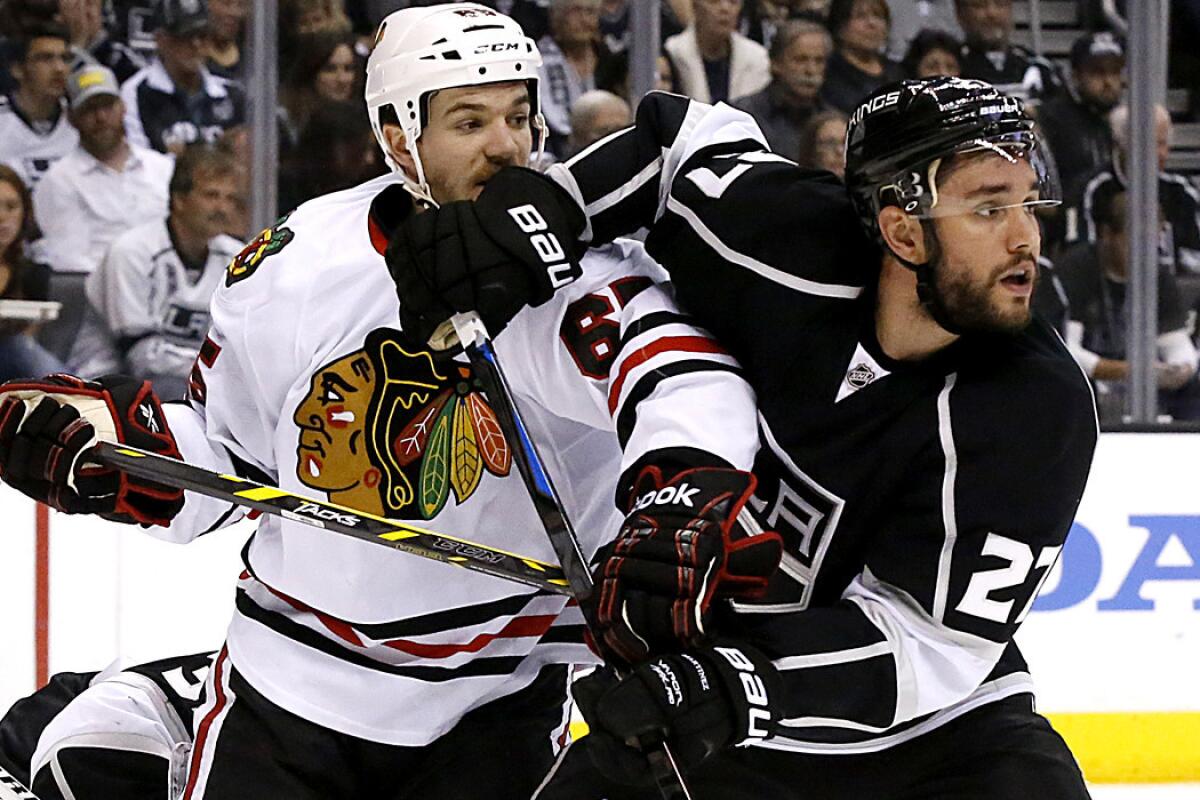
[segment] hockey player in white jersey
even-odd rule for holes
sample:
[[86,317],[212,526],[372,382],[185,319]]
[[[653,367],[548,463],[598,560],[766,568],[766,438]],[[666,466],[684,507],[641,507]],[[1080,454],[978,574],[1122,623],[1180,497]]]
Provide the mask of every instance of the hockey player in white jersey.
[[[242,517],[238,508],[88,465],[85,451],[97,437],[121,440],[227,473],[239,473],[388,517],[426,520],[434,528],[540,559],[554,559],[487,398],[465,362],[439,359],[398,330],[400,308],[382,255],[391,225],[428,204],[474,198],[496,170],[528,162],[537,117],[537,49],[512,21],[482,6],[462,4],[398,11],[382,23],[368,67],[367,103],[387,158],[398,173],[307,203],[263,233],[233,260],[211,304],[212,327],[192,375],[189,403],[161,404],[147,385],[119,377],[86,382],[64,376],[3,387],[0,409],[0,467],[5,482],[58,508],[157,526],[150,533],[182,543]],[[566,664],[591,659],[582,641],[582,614],[564,598],[374,548],[271,516],[247,545],[228,641],[216,658],[196,724],[185,798],[529,797],[566,732]],[[781,549],[772,535],[732,542],[733,519],[754,488],[746,469],[757,451],[753,396],[733,359],[675,308],[656,265],[632,242],[588,255],[587,280],[572,255],[513,277],[549,301],[515,317],[495,343],[589,555],[622,527],[656,525],[677,532],[678,548],[726,552],[711,575],[677,570],[694,594],[676,605],[681,626],[704,624],[707,603],[724,592],[762,590]],[[660,502],[625,523],[612,502],[615,488],[622,504],[647,493]]]

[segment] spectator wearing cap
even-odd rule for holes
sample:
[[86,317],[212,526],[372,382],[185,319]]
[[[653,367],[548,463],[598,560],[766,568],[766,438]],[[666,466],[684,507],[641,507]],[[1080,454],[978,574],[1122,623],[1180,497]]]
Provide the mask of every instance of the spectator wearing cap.
[[36,245],[39,258],[51,267],[50,299],[64,302],[59,319],[42,330],[41,341],[62,359],[66,357],[83,314],[83,280],[102,259],[110,243],[119,233],[146,220],[167,214],[167,188],[174,165],[171,158],[127,141],[123,120],[125,110],[114,74],[106,67],[92,64],[72,73],[68,81],[69,120],[78,132],[78,145],[49,169],[32,194],[35,218],[43,236]]
[[1071,50],[1071,79],[1070,90],[1043,104],[1038,113],[1039,125],[1058,167],[1061,184],[1069,191],[1078,187],[1085,177],[1094,173],[1112,159],[1113,138],[1107,115],[1120,103],[1125,83],[1124,70],[1126,61],[1124,44],[1119,37],[1110,32],[1085,34],[1075,41]]
[[205,66],[208,13],[205,0],[162,0],[158,8],[157,55],[154,60],[122,85],[121,92],[126,108],[125,125],[131,142],[163,152],[179,152],[188,144],[199,141],[215,143],[226,130],[244,123],[244,93],[238,84],[212,74]]
[[103,25],[104,9],[104,0],[59,0],[59,16],[69,32],[73,59],[72,70],[77,69],[87,62],[99,63],[111,69],[119,81],[125,81],[146,65],[145,59],[132,48],[110,35]]
[[1057,69],[1050,61],[1011,41],[1014,28],[1013,0],[956,0],[956,10],[965,41],[962,51],[962,77],[987,81],[1005,93],[1018,97],[1034,105],[1064,91],[1064,83]]
[[18,88],[0,98],[0,161],[14,169],[30,187],[35,185],[53,163],[67,154],[77,145],[78,137],[74,128],[68,123],[64,96],[71,57],[66,29],[56,24],[47,23],[32,27],[14,42],[10,67]]
[[170,214],[166,217],[146,222],[120,234],[99,266],[87,279],[87,298],[107,327],[128,370],[137,377],[150,380],[162,398],[183,398],[190,370],[209,327],[209,302],[231,260],[242,247],[238,241],[222,233],[236,204],[239,187],[239,166],[230,152],[202,144],[191,145],[177,158],[170,186]]
[[[1167,171],[1165,166],[1168,155],[1172,123],[1167,111],[1162,105],[1155,105],[1155,134],[1159,173],[1158,188],[1160,214],[1159,259],[1175,275],[1200,276],[1200,191],[1183,175]],[[1097,209],[1105,207],[1111,195],[1125,191],[1127,186],[1126,158],[1130,120],[1128,106],[1120,105],[1109,114],[1114,146],[1112,161],[1102,167],[1085,183],[1077,210],[1069,207],[1067,242],[1082,240],[1091,243],[1098,242],[1098,224]],[[1074,224],[1078,214],[1078,225]]]
[[832,51],[832,40],[827,30],[819,24],[802,20],[792,20],[783,23],[776,31],[769,50],[772,81],[764,90],[734,102],[735,106],[754,116],[773,151],[793,160],[797,158],[801,131],[810,117],[825,108],[820,98],[827,61]]
[[828,63],[821,97],[825,103],[848,114],[853,112],[859,103],[878,87],[902,77],[899,65],[886,57],[885,50],[891,21],[889,8],[885,0],[833,0],[830,6],[828,26],[834,38],[835,48]]
[[669,58],[680,92],[700,101],[714,103],[756,94],[770,83],[769,53],[763,46],[737,32],[738,18],[742,8],[742,0],[693,0],[693,22],[681,33],[666,40],[663,47]]

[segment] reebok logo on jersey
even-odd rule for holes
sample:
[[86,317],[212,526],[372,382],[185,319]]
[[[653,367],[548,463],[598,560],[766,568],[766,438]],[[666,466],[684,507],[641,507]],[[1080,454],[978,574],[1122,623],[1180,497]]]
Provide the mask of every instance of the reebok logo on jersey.
[[700,492],[700,488],[692,487],[685,482],[675,486],[668,486],[658,490],[649,492],[639,498],[631,510],[635,512],[652,505],[659,505],[676,504],[691,508],[695,507],[692,498]]

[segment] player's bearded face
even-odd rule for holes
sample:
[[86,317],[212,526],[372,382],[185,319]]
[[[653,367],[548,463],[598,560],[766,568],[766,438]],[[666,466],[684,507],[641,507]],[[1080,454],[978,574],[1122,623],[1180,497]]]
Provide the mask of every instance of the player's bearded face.
[[973,159],[938,184],[943,206],[960,211],[934,220],[927,236],[934,276],[934,301],[945,318],[963,332],[1015,332],[1024,328],[1031,319],[1031,301],[1038,277],[1037,260],[1040,253],[1040,228],[1032,210],[1014,205],[1036,197],[1036,177],[1031,166],[1023,160],[1012,164],[996,156]]
[[434,93],[429,102],[429,120],[418,142],[418,150],[432,195],[439,203],[476,199],[489,179],[505,166],[527,166],[532,145],[528,88],[522,81],[449,89]]

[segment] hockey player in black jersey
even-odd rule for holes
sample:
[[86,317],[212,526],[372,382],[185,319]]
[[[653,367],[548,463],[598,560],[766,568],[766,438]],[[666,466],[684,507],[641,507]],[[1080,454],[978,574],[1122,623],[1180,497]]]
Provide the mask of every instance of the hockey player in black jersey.
[[[1033,209],[1050,202],[1034,132],[1019,101],[980,81],[941,78],[883,86],[852,115],[847,140],[847,186],[770,153],[752,120],[738,112],[653,92],[639,106],[636,124],[549,172],[558,185],[521,193],[520,203],[583,207],[591,245],[646,225],[648,250],[668,269],[679,300],[741,363],[758,396],[761,449],[754,469],[759,484],[739,522],[780,531],[787,551],[766,599],[713,606],[699,628],[683,629],[672,612],[673,584],[653,578],[684,559],[651,532],[623,538],[596,571],[599,598],[590,611],[604,631],[600,647],[633,666],[621,681],[605,670],[577,684],[577,697],[592,728],[540,790],[540,799],[625,795],[615,784],[645,782],[646,764],[630,741],[665,738],[686,766],[697,799],[842,800],[852,798],[1086,799],[1084,780],[1065,743],[1033,709],[1032,681],[1013,637],[1062,548],[1084,488],[1097,436],[1094,403],[1086,380],[1055,333],[1029,311],[1041,241]],[[482,292],[493,309],[504,306],[495,293],[520,294],[499,257],[470,262],[440,283],[430,252],[452,241],[460,253],[497,252],[483,221],[461,207],[450,225],[421,219],[393,238],[388,259],[410,327],[432,328],[451,311],[474,308]],[[693,653],[715,633],[738,641],[743,659],[696,659]],[[503,171],[482,193],[500,202],[509,182]]]

